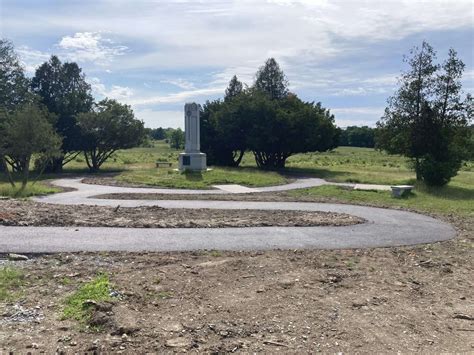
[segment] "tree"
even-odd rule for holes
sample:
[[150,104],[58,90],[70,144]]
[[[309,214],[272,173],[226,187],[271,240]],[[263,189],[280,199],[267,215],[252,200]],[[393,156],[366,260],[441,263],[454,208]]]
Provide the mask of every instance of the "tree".
[[161,127],[154,129],[149,129],[149,135],[152,139],[157,140],[162,140],[166,138],[166,134],[165,130]]
[[234,98],[243,92],[243,85],[238,79],[236,75],[234,75],[229,83],[228,87],[225,91],[225,95],[224,100],[226,101],[230,100]]
[[270,99],[281,99],[285,98],[288,94],[288,82],[285,75],[274,58],[270,58],[266,61],[264,66],[260,67],[256,75],[256,80],[254,86],[257,89],[269,95]]
[[171,131],[169,140],[170,144],[170,147],[174,149],[183,149],[185,144],[185,135],[184,131],[180,128]]
[[[55,132],[51,121],[54,121],[54,116],[45,109],[41,109],[36,106],[30,105],[26,105],[10,114],[6,118],[1,125],[3,138],[2,143],[2,150],[10,157],[14,157],[20,164],[22,176],[22,191],[26,186],[29,179],[30,162],[33,154],[41,154],[47,157],[53,157],[60,153],[61,139]],[[10,176],[9,176],[12,186],[16,186]]]
[[252,100],[249,100],[247,113],[249,128],[247,135],[247,147],[253,152],[258,168],[277,169],[284,168],[288,157],[294,154],[315,151],[323,151],[334,148],[337,143],[337,130],[334,123],[334,116],[319,103],[301,101],[296,95],[290,94],[282,100],[271,100],[267,95],[256,92],[252,95]]
[[461,80],[464,64],[458,59],[455,50],[450,50],[448,59],[443,63],[442,67],[434,63],[435,53],[432,47],[427,43],[423,41],[421,48],[414,48],[408,61],[410,68],[400,77],[400,87],[394,96],[389,99],[389,104],[382,119],[377,123],[378,128],[376,136],[377,147],[383,149],[392,154],[402,154],[411,159],[416,173],[417,180],[422,180],[431,185],[444,185],[455,175],[469,154],[467,147],[470,139],[469,123],[472,118],[472,98],[467,94],[465,101],[461,100]]
[[373,148],[375,145],[375,129],[365,126],[360,127],[356,126],[351,126],[340,130],[340,134],[338,142],[338,145],[343,146],[364,147]]
[[63,138],[62,150],[63,154],[52,161],[50,166],[47,167],[49,171],[59,172],[65,164],[74,159],[83,149],[81,142],[80,131],[76,123],[76,114],[92,111],[93,99],[91,92],[91,87],[85,80],[85,76],[82,72],[81,68],[75,63],[62,63],[57,56],[51,56],[50,60],[42,64],[36,71],[33,79],[31,85],[34,92],[39,95],[42,104],[46,106],[50,112],[55,113],[58,118],[55,126],[56,130]]
[[[22,66],[11,42],[5,39],[0,39],[0,114],[4,120],[7,114],[13,113],[19,106],[34,102],[34,96],[29,90],[30,81],[25,75],[23,66]],[[7,166],[7,161],[15,164],[11,167],[15,169],[20,163],[11,157],[8,158],[0,152],[0,172],[9,172]]]
[[20,62],[17,54],[15,53],[13,44],[9,41],[5,39],[0,39],[0,110],[10,113],[14,111],[20,106],[29,102],[31,103],[33,97],[29,91],[29,80],[25,75],[24,70]]
[[137,146],[141,144],[146,135],[144,125],[142,121],[136,119],[132,110],[128,105],[121,104],[114,100],[109,99],[105,99],[96,104],[92,112],[83,113],[77,114],[77,121],[83,141],[85,159],[88,167],[91,172],[97,172],[102,164],[118,149],[127,149]]
[[202,108],[200,113],[201,121],[201,150],[207,154],[208,163],[211,165],[228,166],[238,166],[242,159],[246,149],[245,133],[248,126],[245,122],[246,118],[245,107],[249,94],[245,92],[241,93],[226,101],[217,100],[210,102],[206,102]]

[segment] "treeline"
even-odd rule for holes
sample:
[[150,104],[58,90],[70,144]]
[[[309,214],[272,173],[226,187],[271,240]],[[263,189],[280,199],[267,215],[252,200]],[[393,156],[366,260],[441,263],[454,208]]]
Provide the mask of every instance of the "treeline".
[[184,149],[185,139],[184,131],[180,128],[175,129],[173,128],[164,128],[160,127],[155,129],[147,128],[145,129],[147,134],[149,138],[156,140],[164,140],[169,144],[171,148],[176,149]]
[[24,188],[29,177],[30,164],[34,155],[39,158],[34,160],[37,171],[60,172],[64,166],[80,154],[84,154],[85,160],[91,172],[97,171],[100,167],[116,150],[130,148],[141,144],[146,135],[143,122],[136,119],[130,106],[108,99],[95,102],[91,92],[91,86],[86,82],[84,73],[76,63],[62,62],[54,54],[49,60],[38,67],[33,78],[27,77],[11,42],[0,38],[0,167],[9,177],[11,184],[16,185],[11,177],[10,171],[22,174]]
[[375,128],[371,128],[367,126],[357,127],[359,126],[349,126],[343,129],[339,129],[338,146],[344,146],[375,148]]

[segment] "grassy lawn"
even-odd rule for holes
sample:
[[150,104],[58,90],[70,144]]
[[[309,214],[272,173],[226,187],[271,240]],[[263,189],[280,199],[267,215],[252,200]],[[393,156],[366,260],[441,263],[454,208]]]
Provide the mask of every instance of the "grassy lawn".
[[470,186],[460,183],[458,179],[446,186],[441,188],[428,188],[421,184],[417,184],[414,191],[406,197],[402,198],[393,198],[390,191],[369,191],[351,190],[346,188],[335,186],[325,186],[300,190],[288,191],[288,194],[295,197],[307,197],[316,199],[321,198],[329,199],[335,202],[368,204],[372,204],[387,207],[400,207],[412,209],[422,212],[435,213],[446,215],[454,214],[460,216],[474,218],[474,210],[473,206],[474,196],[474,189],[472,183]]
[[154,186],[195,189],[205,189],[217,184],[237,184],[247,186],[265,186],[283,184],[288,181],[285,177],[275,172],[264,172],[260,171],[255,168],[220,168],[214,167],[213,170],[202,173],[196,172],[183,173],[170,169],[151,169],[131,170],[121,173],[117,180],[124,182]]
[[19,181],[15,189],[7,182],[1,176],[0,181],[0,196],[5,196],[19,198],[23,198],[38,195],[42,195],[54,193],[60,191],[60,189],[49,186],[41,182],[37,182],[36,184],[28,183],[27,187],[22,191],[20,191],[20,187],[21,183]]

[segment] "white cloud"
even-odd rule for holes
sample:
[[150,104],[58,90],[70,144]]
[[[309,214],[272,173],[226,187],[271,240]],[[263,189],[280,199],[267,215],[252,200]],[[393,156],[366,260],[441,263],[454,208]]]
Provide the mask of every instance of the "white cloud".
[[162,80],[161,83],[166,83],[171,84],[178,87],[182,89],[190,90],[191,89],[195,89],[195,87],[193,83],[181,78],[177,78],[179,79]]
[[27,46],[19,46],[16,50],[27,73],[34,74],[37,67],[49,59],[50,55],[46,53],[33,49]]
[[130,98],[131,99],[134,93],[131,88],[117,85],[112,85],[109,89],[101,82],[99,78],[93,77],[88,80],[91,86],[94,95],[100,98],[108,98],[115,99],[119,101],[127,102]]
[[345,107],[343,108],[333,108],[329,111],[335,115],[335,120],[337,125],[341,127],[345,127],[351,125],[362,125],[375,126],[375,124],[380,118],[384,114],[385,107]]
[[110,39],[103,37],[101,33],[95,32],[78,32],[71,36],[64,36],[57,45],[63,56],[73,61],[84,62],[94,62],[98,64],[108,64],[116,57],[124,54],[129,49],[125,46],[116,44]]
[[153,105],[162,104],[179,103],[183,103],[190,100],[204,97],[206,98],[211,95],[213,96],[216,95],[223,94],[225,87],[210,87],[206,88],[192,90],[188,90],[175,93],[136,98],[128,101],[133,105]]

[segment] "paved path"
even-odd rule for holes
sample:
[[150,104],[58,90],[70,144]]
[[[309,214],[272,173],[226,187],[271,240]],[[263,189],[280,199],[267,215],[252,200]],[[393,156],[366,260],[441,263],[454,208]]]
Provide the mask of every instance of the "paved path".
[[[64,179],[54,182],[61,186],[77,188],[77,190],[34,199],[43,202],[57,204],[120,205],[124,207],[147,206],[160,206],[165,208],[295,210],[337,212],[349,214],[367,219],[366,223],[353,226],[337,227],[268,227],[246,228],[170,228],[162,229],[59,227],[0,227],[0,252],[63,252],[86,251],[177,251],[203,249],[234,250],[303,249],[311,249],[364,248],[409,245],[447,240],[455,237],[455,231],[450,225],[430,217],[410,212],[353,205],[293,202],[196,201],[190,200],[115,200],[95,199],[90,197],[98,194],[118,192],[134,192],[201,193],[229,193],[223,190],[186,190],[127,188],[83,184],[77,179]],[[285,186],[260,188],[259,190],[268,191],[323,185],[326,181],[318,179],[304,179]]]

